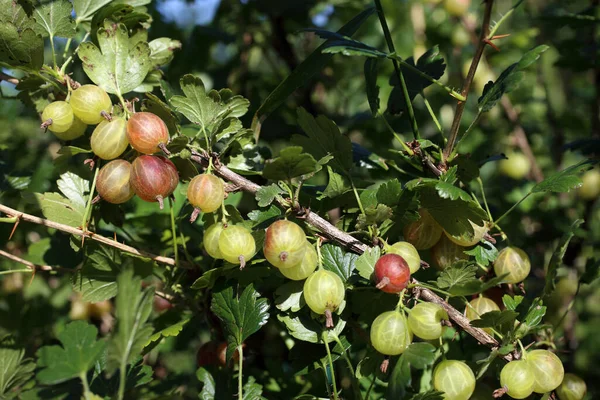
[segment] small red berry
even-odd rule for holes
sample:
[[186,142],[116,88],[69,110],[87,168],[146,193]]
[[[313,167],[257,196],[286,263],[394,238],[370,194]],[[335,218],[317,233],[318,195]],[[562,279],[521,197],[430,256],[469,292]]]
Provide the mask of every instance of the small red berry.
[[408,284],[410,277],[410,269],[406,261],[401,256],[394,254],[386,254],[380,258],[375,265],[375,279],[377,284],[377,288],[387,293],[400,293]]

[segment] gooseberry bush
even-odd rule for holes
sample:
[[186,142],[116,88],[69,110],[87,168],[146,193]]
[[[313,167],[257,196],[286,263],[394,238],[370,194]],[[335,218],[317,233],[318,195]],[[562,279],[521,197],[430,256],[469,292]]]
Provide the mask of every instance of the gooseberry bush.
[[[168,6],[145,0],[51,0],[43,2],[0,0],[0,61],[4,108],[20,113],[30,125],[6,124],[0,141],[0,257],[0,399],[14,399],[375,399],[458,400],[499,398],[581,400],[598,396],[597,369],[587,369],[584,362],[597,360],[598,296],[579,302],[598,285],[598,227],[591,223],[598,214],[598,98],[590,127],[572,118],[562,129],[557,119],[547,124],[548,138],[536,130],[535,102],[546,92],[548,120],[557,113],[555,64],[565,69],[570,54],[578,62],[573,74],[590,67],[583,51],[573,56],[573,43],[537,35],[529,24],[534,8],[522,3],[459,0],[422,2],[363,1],[309,2],[222,1],[216,30],[171,30],[157,10]],[[544,16],[556,25],[598,24],[594,14],[563,12]],[[581,354],[575,323],[592,330],[594,344]],[[316,13],[335,22],[316,29],[307,17]],[[211,52],[196,35],[225,38]],[[578,82],[580,95],[591,102],[593,84]],[[572,126],[593,136],[564,134]]]

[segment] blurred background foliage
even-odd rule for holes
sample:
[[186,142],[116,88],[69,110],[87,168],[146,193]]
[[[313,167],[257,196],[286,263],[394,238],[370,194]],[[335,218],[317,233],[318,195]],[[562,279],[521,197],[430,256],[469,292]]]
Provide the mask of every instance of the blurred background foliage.
[[[525,138],[543,177],[588,157],[598,157],[600,138],[600,53],[598,49],[600,11],[597,1],[525,0],[499,31],[511,36],[495,41],[501,51],[488,48],[476,76],[461,128],[463,132],[476,116],[476,102],[487,80],[495,80],[506,67],[519,60],[523,53],[542,43],[551,47],[527,72],[522,84],[482,119],[458,150],[482,165],[481,178],[493,216],[500,216],[535,185],[535,171],[518,180],[501,175],[498,160],[503,153],[523,152]],[[153,20],[148,39],[167,36],[183,43],[170,65],[162,70],[166,81],[175,86],[184,73],[200,75],[208,89],[228,87],[252,102],[244,124],[249,128],[252,115],[271,91],[323,41],[315,35],[301,30],[316,26],[333,32],[370,4],[368,0],[241,0],[159,0],[147,6]],[[593,257],[600,258],[600,201],[581,190],[554,196],[532,196],[500,224],[512,243],[528,251],[534,269],[526,284],[531,294],[543,287],[543,273],[558,239],[577,217],[585,219],[570,245],[559,274],[558,288],[550,305],[550,319],[560,327],[548,341],[558,341],[567,370],[583,376],[590,390],[589,399],[599,395],[600,323],[600,281],[578,288],[577,274]],[[417,172],[393,166],[403,164],[394,150],[401,149],[379,118],[372,118],[366,98],[362,59],[336,55],[320,73],[312,77],[263,123],[259,140],[258,165],[277,154],[300,129],[295,123],[297,106],[330,117],[355,144],[355,159],[373,154],[387,165],[387,170],[366,162],[356,174],[374,182],[396,177],[405,182]],[[0,105],[0,202],[21,211],[33,211],[22,193],[54,191],[58,176],[69,169],[90,180],[89,171],[82,163],[85,154],[66,159],[56,152],[60,147],[54,136],[39,129],[40,119],[33,108],[16,101],[14,85],[2,81]],[[110,304],[86,306],[73,294],[68,276],[33,277],[29,274],[0,274],[0,334],[13,333],[31,354],[48,339],[46,332],[56,330],[72,319],[88,318],[105,330],[110,328]],[[435,45],[448,65],[441,81],[459,89],[475,49],[473,43],[483,7],[475,0],[465,15],[452,15],[441,1],[383,0],[398,55],[417,58]],[[178,337],[166,339],[150,353],[148,361],[153,366],[157,385],[167,385],[184,398],[195,397],[196,349],[218,335],[214,322],[195,315]],[[101,232],[116,232],[131,245],[147,249],[171,249],[171,238],[168,211],[138,200],[118,209],[104,203],[95,214]],[[72,268],[80,262],[66,235],[22,222],[10,242],[11,224],[0,224],[0,247],[36,263]],[[282,340],[275,341],[282,328],[273,320],[247,344],[250,373],[263,384],[267,398],[277,398],[282,389],[273,374],[289,374],[283,362],[288,356]],[[445,132],[449,131],[456,101],[433,85],[424,93]],[[420,95],[413,103],[423,136],[439,143],[441,137]],[[386,47],[378,20],[371,16],[354,37],[380,50]],[[200,247],[201,227],[181,221],[179,232],[189,240],[189,257],[203,257]],[[389,61],[378,63],[382,110],[386,108],[393,68]],[[254,197],[238,193],[227,199],[244,214],[256,208]],[[409,121],[405,116],[388,117],[395,129],[408,141],[411,137]],[[189,213],[183,184],[176,194],[176,213]],[[492,17],[497,21],[513,4],[498,0]],[[599,175],[588,175],[587,190],[600,191]],[[313,186],[325,186],[327,179],[325,170],[309,182]],[[314,377],[315,394],[322,392],[321,375]],[[12,262],[0,258],[0,269],[16,268]],[[75,69],[74,78],[85,82],[83,71]],[[289,384],[303,386],[303,378],[298,377]],[[156,312],[166,307],[157,296]],[[187,279],[193,281],[198,273],[189,271]],[[482,193],[473,180],[474,193]]]

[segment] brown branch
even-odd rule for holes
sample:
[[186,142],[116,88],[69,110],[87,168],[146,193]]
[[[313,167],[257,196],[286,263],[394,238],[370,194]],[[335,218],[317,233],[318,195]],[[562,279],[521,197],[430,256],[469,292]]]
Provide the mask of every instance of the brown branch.
[[[12,217],[16,217],[19,221],[22,220],[62,231],[81,237],[87,238],[95,241],[118,249],[127,253],[151,259],[159,263],[174,266],[176,266],[175,259],[157,255],[120,243],[115,240],[107,238],[90,231],[86,231],[66,225],[38,217],[15,210],[0,203],[0,212]],[[180,262],[178,267],[190,269],[194,266],[184,262]]]
[[[345,232],[337,228],[321,217],[307,208],[298,205],[294,210],[297,216],[305,220],[305,222],[315,228],[328,238],[340,244],[354,253],[361,254],[367,250],[368,246]],[[481,329],[472,326],[467,318],[459,311],[453,307],[432,291],[425,288],[418,287],[417,294],[424,300],[441,305],[445,309],[452,320],[466,332],[482,344],[492,348],[497,348],[501,345],[496,339]],[[239,175],[222,164],[215,158],[213,158],[213,172],[225,180],[230,182],[241,188],[245,192],[256,194],[261,186]],[[192,151],[192,155],[191,159],[206,168],[209,164],[209,155]],[[276,200],[281,207],[289,208],[289,200],[281,198]],[[513,360],[510,354],[503,357],[508,361]],[[412,283],[418,285],[418,281],[413,278]]]
[[11,83],[15,85],[19,84],[19,79],[13,77],[0,71],[0,81],[5,81]]
[[442,161],[446,162],[453,150],[459,133],[461,119],[465,108],[468,96],[477,68],[486,46],[489,42],[488,36],[493,5],[493,0],[485,0],[486,5],[479,39],[476,51],[466,78],[461,91],[461,95],[465,96],[465,101],[459,101],[457,104],[454,117],[449,136],[448,141],[444,149]]
[[[41,271],[52,271],[60,268],[53,267],[48,265],[41,265],[35,264],[27,260],[21,258],[17,256],[2,250],[0,250],[0,256],[24,265],[34,271],[40,270]],[[68,270],[72,271],[71,269]]]

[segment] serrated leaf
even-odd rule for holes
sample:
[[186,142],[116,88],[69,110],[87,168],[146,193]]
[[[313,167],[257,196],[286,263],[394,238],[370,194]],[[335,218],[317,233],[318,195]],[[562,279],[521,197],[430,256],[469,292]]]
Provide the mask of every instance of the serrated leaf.
[[477,266],[470,264],[466,262],[455,263],[451,268],[447,268],[440,272],[440,275],[437,279],[437,284],[439,288],[444,289],[449,289],[455,286],[463,284],[467,281],[475,279],[477,270],[478,270]]
[[548,307],[543,306],[543,302],[540,298],[536,298],[532,303],[525,316],[523,323],[530,328],[536,327],[541,323],[544,316]]
[[269,316],[268,310],[269,306],[267,299],[263,298],[259,298],[259,293],[255,291],[254,287],[250,283],[240,295],[234,293],[234,288],[228,287],[213,294],[211,309],[215,314],[223,323],[223,327],[227,335],[227,359],[230,359],[237,347],[241,345],[247,338],[258,330],[267,323]]
[[368,249],[356,259],[355,264],[356,269],[361,277],[365,279],[370,280],[373,273],[375,265],[381,255],[381,249],[377,247],[368,248]]
[[555,290],[555,280],[557,273],[557,271],[561,264],[569,244],[574,235],[574,231],[585,221],[578,219],[572,223],[569,231],[564,233],[552,255],[546,271],[545,286],[543,292],[543,298],[549,295]]
[[281,216],[281,209],[275,205],[271,205],[267,210],[254,210],[248,213],[248,218],[254,222],[254,227],[261,224],[272,219],[277,218]]
[[84,321],[76,321],[68,324],[57,336],[62,345],[45,346],[39,349],[37,354],[38,358],[38,366],[42,368],[37,374],[37,379],[41,384],[51,385],[60,383],[79,376],[86,373],[100,357],[106,346],[106,342],[97,340],[98,331],[96,327]]
[[303,153],[302,147],[296,146],[283,148],[277,158],[266,164],[262,173],[263,177],[267,179],[278,180],[288,180],[303,175],[316,172],[317,163],[313,156],[307,153]]
[[215,380],[208,370],[202,367],[200,367],[196,372],[196,376],[199,381],[203,384],[202,389],[198,396],[202,400],[214,400],[216,395],[216,384]]
[[263,399],[262,395],[263,389],[262,385],[258,384],[253,376],[250,376],[247,381],[243,388],[243,395],[242,400],[261,400]]
[[[405,62],[415,67],[425,74],[435,79],[439,79],[444,73],[446,67],[444,59],[440,54],[438,46],[434,46],[419,58],[416,65],[412,57],[405,60]],[[426,88],[432,84],[430,80],[424,78],[418,74],[407,68],[402,68],[402,72],[408,91],[411,101]],[[388,100],[388,112],[396,115],[406,110],[406,104],[403,92],[395,72],[390,77],[390,83],[393,87],[392,91]]]
[[3,368],[0,368],[0,398],[5,398],[9,399],[19,394],[18,388],[24,385],[33,377],[36,365],[31,358],[25,358],[25,350],[2,344],[0,344],[0,364]]
[[153,333],[153,327],[146,323],[152,311],[154,289],[151,285],[143,290],[140,277],[134,276],[133,268],[125,268],[117,278],[118,293],[116,300],[116,326],[114,335],[110,343],[108,355],[108,371],[115,371],[117,368],[123,370],[138,357]]
[[549,47],[545,45],[541,45],[526,53],[519,62],[513,64],[503,71],[496,81],[486,84],[482,95],[478,100],[478,105],[480,112],[486,112],[493,108],[503,95],[516,89],[519,85],[524,76],[523,70],[529,66],[539,58],[541,54],[546,51]]
[[74,10],[78,21],[85,21],[90,20],[94,13],[95,13],[101,8],[111,2],[113,0],[73,0]]
[[392,207],[396,206],[399,202],[402,194],[402,186],[400,182],[395,178],[386,182],[379,186],[376,196],[379,203]]
[[343,194],[351,190],[350,185],[347,179],[343,176],[337,173],[329,166],[327,168],[329,178],[328,183],[320,198],[334,198]]
[[44,49],[44,42],[41,36],[36,33],[36,24],[23,12],[21,7],[13,2],[8,2],[8,5],[2,5],[5,7],[16,10],[13,15],[8,15],[9,19],[3,19],[0,25],[0,59],[0,63],[10,66],[24,68],[34,71],[39,71],[43,64]]
[[330,155],[334,157],[329,163],[335,170],[342,172],[346,172],[350,170],[352,166],[352,145],[350,139],[342,134],[335,123],[323,115],[319,115],[316,119],[303,108],[298,108],[297,113],[299,125],[307,135],[293,135],[291,141],[300,146],[309,153],[316,159],[321,159],[326,156]]
[[303,289],[304,281],[290,281],[278,287],[275,292],[276,297],[275,302],[276,307],[281,311],[288,311],[297,312],[306,304],[303,295]]
[[476,246],[470,250],[465,250],[464,253],[475,257],[477,263],[483,266],[486,266],[494,261],[497,257],[498,251],[494,245],[488,241],[484,241]]
[[177,314],[170,314],[167,313],[163,314],[153,322],[155,329],[155,333],[150,337],[148,341],[144,347],[148,346],[151,343],[160,339],[168,337],[175,337],[179,335],[183,329],[186,324],[190,321],[191,317],[185,317],[181,318],[181,315]]
[[484,328],[498,328],[504,325],[509,324],[513,324],[519,314],[517,312],[509,310],[505,310],[501,311],[493,311],[487,312],[481,315],[478,319],[471,321],[471,325],[475,327]]
[[530,192],[532,193],[549,192],[567,192],[572,189],[576,189],[582,185],[582,180],[578,175],[596,163],[594,160],[585,160],[577,164],[569,167],[559,172],[554,174],[533,186]]
[[525,298],[522,296],[516,295],[514,296],[504,295],[502,299],[503,303],[508,310],[515,311],[516,309],[523,300]]
[[219,120],[225,116],[228,109],[220,104],[206,93],[205,87],[201,79],[190,74],[182,77],[180,81],[181,88],[185,96],[172,96],[168,101],[176,111],[181,113],[189,120],[193,123],[197,124],[204,130],[210,131],[210,126],[217,120]]
[[326,244],[321,247],[321,252],[323,264],[323,268],[337,274],[345,282],[349,279],[355,267],[355,262],[359,255],[352,253],[346,253],[341,247],[330,244]]
[[71,202],[73,204],[80,207],[86,207],[87,199],[86,193],[89,193],[89,181],[84,179],[73,173],[68,171],[60,176],[60,179],[57,180],[57,184],[58,188]]
[[81,226],[85,210],[85,206],[74,204],[71,201],[57,193],[37,193],[25,192],[23,195],[27,202],[37,205],[41,208],[44,217],[52,221],[58,222],[73,227],[77,227]]
[[173,60],[174,56],[174,51],[180,49],[182,45],[180,41],[165,37],[161,37],[153,40],[149,42],[150,52],[150,58],[154,67],[159,67],[167,64]]
[[377,84],[377,66],[378,62],[377,58],[367,58],[364,65],[364,72],[366,84],[366,89],[367,97],[371,111],[371,112],[374,117],[377,116],[380,106],[379,91],[379,87]]
[[[320,323],[306,314],[301,313],[295,314],[286,314],[282,313],[277,315],[278,320],[284,323],[290,335],[300,340],[312,343],[319,343],[322,339],[322,332],[325,328],[323,323]],[[334,335],[339,336],[346,325],[346,321],[341,318],[338,318],[334,313],[334,320],[335,326],[331,329],[326,330],[328,343],[332,343],[335,339]]]
[[191,288],[196,290],[206,288],[212,288],[216,281],[223,273],[223,268],[214,268],[207,271],[192,284]]
[[375,226],[391,218],[393,214],[393,212],[391,208],[383,204],[379,204],[375,207],[365,207],[365,213],[358,216],[356,226],[357,230],[366,230],[370,226]]
[[437,356],[436,353],[436,347],[429,343],[421,342],[416,342],[411,344],[410,344],[403,354],[405,359],[410,365],[410,367],[418,369],[424,369],[429,366],[433,364]]
[[150,49],[147,42],[131,43],[126,26],[122,23],[114,24],[108,20],[104,22],[104,27],[98,30],[98,40],[99,48],[91,42],[80,43],[78,55],[82,62],[84,70],[90,79],[109,93],[116,94],[124,94],[133,90],[143,82],[151,68],[150,55]]
[[435,186],[437,192],[440,197],[445,199],[456,200],[460,199],[467,202],[472,201],[472,199],[467,192],[451,183],[440,181]]
[[71,16],[73,8],[72,4],[66,0],[55,0],[35,7],[33,17],[36,22],[42,29],[44,36],[72,38],[75,34],[75,23]]
[[278,196],[286,192],[277,184],[273,183],[273,184],[267,186],[263,186],[257,191],[256,195],[256,199],[259,207],[265,207],[271,204],[275,199]]

